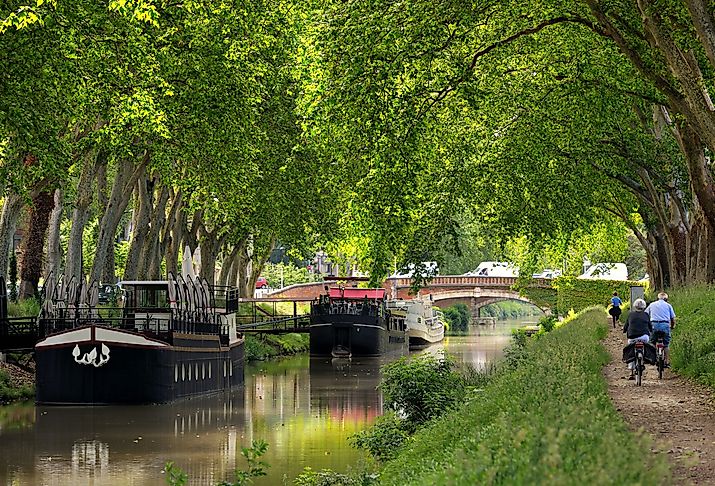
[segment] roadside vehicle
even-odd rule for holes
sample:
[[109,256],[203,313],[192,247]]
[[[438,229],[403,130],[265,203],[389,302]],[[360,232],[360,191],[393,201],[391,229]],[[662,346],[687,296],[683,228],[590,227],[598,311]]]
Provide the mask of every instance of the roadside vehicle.
[[255,288],[258,289],[264,289],[268,288],[268,283],[266,277],[258,277],[256,281]]

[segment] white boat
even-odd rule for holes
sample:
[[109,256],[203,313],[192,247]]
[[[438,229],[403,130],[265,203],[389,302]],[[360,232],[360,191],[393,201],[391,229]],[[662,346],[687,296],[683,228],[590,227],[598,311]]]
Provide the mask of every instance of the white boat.
[[410,345],[425,345],[435,343],[443,340],[444,336],[444,318],[443,313],[432,305],[432,301],[418,298],[411,300],[396,300],[388,302],[388,308],[391,314],[391,320],[402,321],[396,323],[396,325],[406,325]]

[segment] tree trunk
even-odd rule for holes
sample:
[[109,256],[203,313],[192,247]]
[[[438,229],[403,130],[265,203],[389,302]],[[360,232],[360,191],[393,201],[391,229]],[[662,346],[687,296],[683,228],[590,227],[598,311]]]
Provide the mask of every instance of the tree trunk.
[[7,277],[9,258],[9,252],[13,250],[14,237],[18,222],[24,202],[21,196],[14,193],[9,193],[5,198],[3,202],[2,212],[0,215],[0,275]]
[[223,286],[228,286],[232,285],[229,279],[236,261],[238,257],[239,247],[238,245],[234,245],[230,253],[227,254],[223,260],[219,277],[217,284]]
[[157,200],[152,212],[150,222],[150,229],[144,242],[140,257],[140,268],[139,273],[140,277],[150,279],[158,279],[161,275],[161,264],[163,252],[160,251],[160,236],[167,223],[166,211],[166,207],[169,197],[169,189],[165,186],[160,184]]
[[92,186],[95,177],[97,164],[95,160],[90,161],[88,156],[84,161],[84,163],[77,186],[76,197],[71,219],[72,223],[68,242],[65,269],[66,277],[71,279],[71,276],[81,277],[83,273],[83,233],[89,217],[93,193]]
[[44,245],[51,212],[54,206],[54,197],[52,193],[41,193],[33,198],[33,205],[31,209],[28,229],[22,243],[20,275],[20,285],[19,298],[22,300],[34,297],[38,294],[38,284],[41,276]]
[[63,194],[61,189],[56,189],[54,195],[54,208],[51,214],[48,232],[47,255],[44,273],[46,277],[52,272],[57,277],[61,272],[61,262],[62,258],[60,240],[60,231],[63,213]]
[[105,267],[109,254],[114,252],[114,239],[123,214],[130,200],[133,188],[140,177],[144,172],[148,162],[149,156],[148,151],[138,165],[130,161],[123,161],[119,162],[116,175],[108,201],[100,222],[95,258],[90,277],[90,281],[99,280]]
[[179,245],[183,238],[183,232],[186,222],[186,217],[185,213],[182,209],[183,199],[182,192],[177,189],[172,198],[172,206],[165,226],[161,250],[165,257],[167,276],[170,271],[175,275],[178,273],[178,263]]
[[141,179],[136,183],[133,225],[129,251],[127,258],[123,279],[126,280],[135,280],[140,279],[139,270],[141,252],[150,229],[151,213],[154,191],[155,179],[150,179]]

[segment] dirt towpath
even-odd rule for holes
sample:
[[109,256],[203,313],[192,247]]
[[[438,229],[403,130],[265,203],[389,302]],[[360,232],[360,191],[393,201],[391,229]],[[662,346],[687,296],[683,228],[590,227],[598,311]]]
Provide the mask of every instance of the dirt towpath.
[[627,379],[630,373],[621,361],[623,347],[626,341],[621,329],[611,329],[604,343],[613,359],[604,369],[610,395],[616,407],[633,430],[642,429],[653,438],[653,450],[665,450],[670,460],[675,484],[715,484],[715,404],[712,392],[701,386],[676,375],[668,369],[663,380],[659,380],[655,367],[647,366],[642,386],[638,388],[633,381]]

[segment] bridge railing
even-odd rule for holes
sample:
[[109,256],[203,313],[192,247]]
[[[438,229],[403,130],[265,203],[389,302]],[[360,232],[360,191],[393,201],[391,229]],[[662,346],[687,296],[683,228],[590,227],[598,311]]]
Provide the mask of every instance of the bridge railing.
[[[512,287],[517,281],[517,277],[471,276],[461,275],[459,276],[437,276],[431,279],[427,284],[427,288],[432,287],[447,286],[463,286],[486,287]],[[388,279],[385,284],[391,284],[395,283],[399,287],[409,287],[411,284],[411,279],[407,278],[399,278],[395,279]],[[532,279],[532,284],[538,286],[551,286],[551,279]]]

